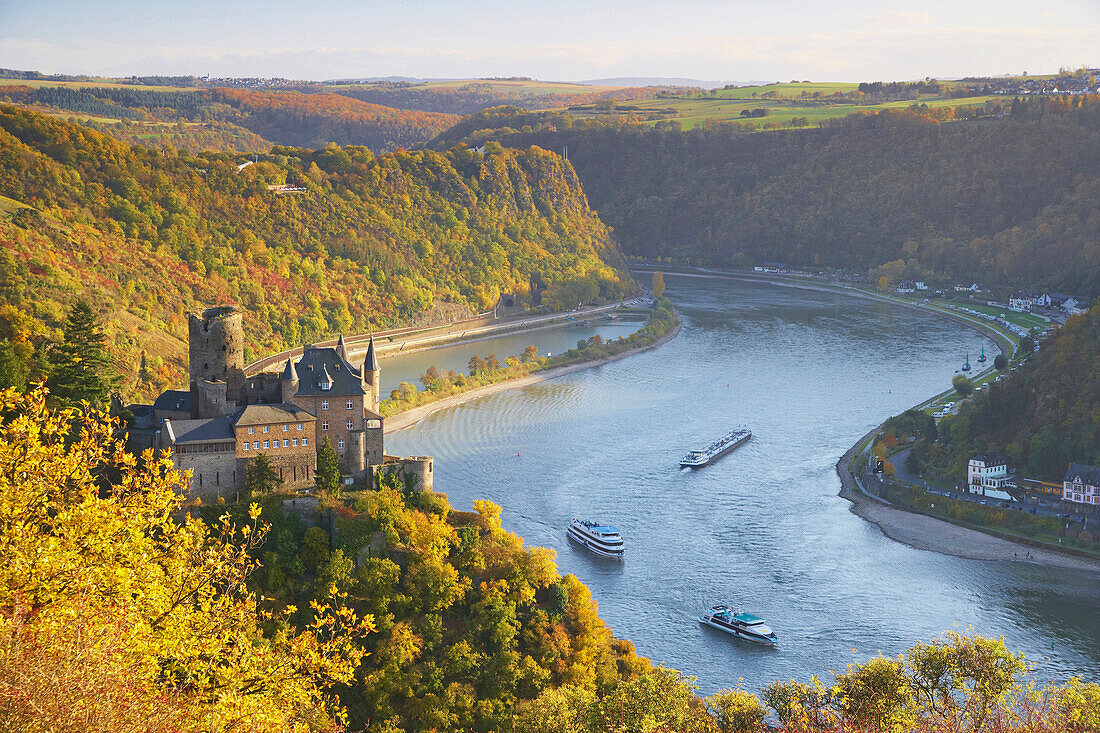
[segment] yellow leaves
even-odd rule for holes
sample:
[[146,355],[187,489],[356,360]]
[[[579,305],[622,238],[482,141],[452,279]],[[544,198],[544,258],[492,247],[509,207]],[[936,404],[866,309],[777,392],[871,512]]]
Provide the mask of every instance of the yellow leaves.
[[[177,489],[185,483],[168,461],[147,452],[141,467],[125,452],[107,415],[96,411],[50,413],[42,390],[25,395],[0,391],[0,558],[0,611],[13,618],[14,609],[25,608],[28,637],[8,638],[9,652],[15,655],[54,654],[51,648],[35,650],[24,639],[66,639],[67,630],[81,628],[87,636],[67,641],[84,650],[102,640],[114,644],[110,659],[88,666],[58,664],[56,684],[98,690],[115,683],[117,669],[143,704],[156,711],[159,700],[167,699],[189,710],[182,729],[224,730],[242,716],[265,730],[290,730],[307,718],[326,728],[336,711],[322,693],[326,685],[350,680],[363,654],[356,641],[373,630],[372,618],[360,619],[342,604],[343,596],[332,589],[333,605],[315,607],[313,624],[302,634],[282,623],[269,639],[260,630],[255,598],[244,583],[256,565],[249,553],[266,534],[256,505],[249,507],[250,523],[237,528],[226,514],[211,528],[192,518],[171,519],[180,506]],[[187,686],[182,697],[169,689],[173,679]],[[38,704],[13,702],[0,696],[0,705]],[[0,709],[0,719],[20,711]],[[102,476],[112,476],[113,482],[104,488]]]

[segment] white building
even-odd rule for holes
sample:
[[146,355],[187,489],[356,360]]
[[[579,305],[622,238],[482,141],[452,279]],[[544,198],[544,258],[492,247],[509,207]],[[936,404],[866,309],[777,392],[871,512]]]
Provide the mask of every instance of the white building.
[[968,465],[967,474],[968,489],[973,492],[980,492],[986,489],[1003,489],[1014,484],[1014,476],[1009,474],[1007,458],[1002,454],[997,452],[991,452],[977,455],[971,458]]
[[1100,505],[1100,468],[1092,466],[1070,463],[1063,481],[1063,501],[1085,504],[1092,506]]

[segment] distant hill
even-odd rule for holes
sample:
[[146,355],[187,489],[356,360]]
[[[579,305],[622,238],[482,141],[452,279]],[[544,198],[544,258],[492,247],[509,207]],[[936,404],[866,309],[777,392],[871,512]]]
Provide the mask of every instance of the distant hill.
[[220,153],[195,154],[132,147],[82,126],[7,105],[0,105],[0,306],[0,344],[17,343],[33,375],[74,298],[87,297],[106,320],[109,343],[129,395],[144,396],[185,379],[186,312],[214,304],[237,304],[249,315],[247,358],[344,332],[358,332],[403,323],[431,311],[436,304],[471,311],[489,309],[503,292],[523,294],[558,283],[574,283],[603,298],[613,298],[635,288],[608,230],[589,207],[572,167],[544,150],[498,150],[483,156],[469,151],[373,154],[361,145],[314,150],[277,146],[268,154],[236,157]]
[[752,81],[742,82],[721,80],[717,81],[713,80],[708,81],[691,78],[665,77],[616,77],[600,79],[586,80],[577,83],[599,86],[626,86],[630,87],[659,86],[695,87],[709,89],[732,85],[740,86],[754,84],[763,84],[769,82],[756,82]]
[[613,227],[627,255],[714,266],[750,266],[766,259],[810,268],[840,267],[884,279],[885,285],[907,278],[950,284],[957,278],[1018,287],[1043,288],[1090,297],[1100,294],[1100,105],[1100,96],[1004,101],[976,108],[921,106],[857,114],[810,130],[753,133],[734,125],[714,125],[690,131],[676,130],[675,119],[652,126],[632,122],[634,111],[594,118],[493,109],[468,118],[430,143],[441,148],[456,144],[483,145],[488,139],[523,148],[532,145],[567,153],[600,217]]
[[[108,83],[92,86],[52,84],[29,86],[16,84],[0,86],[0,99],[36,109],[66,111],[87,116],[103,125],[103,132],[114,133],[127,140],[155,147],[162,142],[163,131],[149,130],[147,138],[123,135],[124,129],[110,126],[120,120],[145,123],[221,125],[224,130],[246,130],[276,144],[321,147],[330,142],[342,145],[364,145],[378,152],[417,146],[454,124],[459,117],[435,112],[397,109],[311,88],[300,90],[257,90],[237,88],[163,89]],[[212,149],[238,150],[242,134],[203,138]],[[177,136],[185,148],[196,149],[181,129]]]

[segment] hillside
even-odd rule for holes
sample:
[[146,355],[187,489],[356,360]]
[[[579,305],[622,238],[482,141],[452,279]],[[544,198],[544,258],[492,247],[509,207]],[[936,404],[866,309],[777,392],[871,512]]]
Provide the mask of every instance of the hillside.
[[[104,83],[96,85],[58,84],[29,85],[21,84],[0,85],[0,99],[38,110],[87,116],[103,124],[105,133],[124,132],[123,121],[180,125],[179,136],[188,150],[200,150],[199,144],[183,133],[195,125],[250,132],[276,144],[322,148],[326,143],[366,146],[380,152],[412,147],[429,139],[458,121],[457,116],[422,111],[400,110],[314,89],[266,91],[224,88],[166,88]],[[235,137],[207,135],[203,141],[222,150],[240,150]],[[125,138],[152,147],[163,145],[163,138]],[[263,144],[251,150],[267,150],[271,144]]]
[[747,266],[766,259],[807,267],[838,267],[864,273],[885,265],[889,281],[912,276],[949,284],[954,278],[1079,293],[1090,297],[1100,292],[1100,219],[1095,203],[1100,195],[1100,98],[1093,96],[1007,101],[998,115],[943,123],[935,110],[913,109],[851,116],[813,130],[749,134],[731,125],[689,131],[627,123],[600,124],[543,112],[541,117],[487,110],[441,136],[439,144],[483,144],[488,138],[519,147],[535,144],[568,154],[595,209],[615,230],[627,255],[720,266]]
[[998,451],[1005,453],[1025,477],[1060,482],[1069,462],[1100,466],[1100,310],[1100,304],[1084,315],[1072,317],[1018,372],[1012,373],[1003,383],[992,383],[979,395],[963,404],[957,416],[940,422],[938,440],[918,442],[911,455],[908,467],[953,483],[966,474],[967,461],[976,453]]
[[[184,378],[186,312],[215,303],[235,303],[248,312],[248,358],[344,331],[362,331],[406,322],[442,303],[479,311],[492,306],[504,291],[538,298],[541,287],[580,281],[602,297],[614,297],[636,287],[621,269],[621,256],[606,227],[589,208],[573,169],[557,156],[536,148],[520,151],[373,154],[364,147],[332,147],[316,151],[279,146],[242,169],[229,155],[154,151],[128,146],[88,128],[9,106],[0,106],[0,254],[0,337],[24,344],[32,376],[73,298],[87,296],[107,321],[109,344],[130,395],[147,395]],[[136,374],[143,351],[149,358],[142,373]]]

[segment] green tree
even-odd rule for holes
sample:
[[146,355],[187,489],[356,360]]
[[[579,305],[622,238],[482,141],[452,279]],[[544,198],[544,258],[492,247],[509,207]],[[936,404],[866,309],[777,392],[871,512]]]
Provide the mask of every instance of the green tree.
[[758,733],[763,730],[763,722],[766,715],[766,709],[757,696],[743,690],[723,690],[706,699],[708,708],[717,721],[718,726],[723,733]]
[[440,376],[438,368],[433,365],[428,368],[425,373],[421,375],[420,379],[426,390],[433,390],[440,382]]
[[316,457],[315,484],[318,491],[335,495],[339,493],[341,477],[339,458],[332,446],[330,441],[327,437],[317,444]]
[[994,366],[998,371],[1002,371],[1006,368],[1008,364],[1008,360],[1006,356],[1002,353],[997,355],[994,360]]
[[1024,355],[1028,354],[1034,351],[1036,343],[1030,336],[1023,336],[1019,342],[1019,351]]
[[327,533],[319,527],[314,526],[307,529],[303,537],[299,554],[300,560],[308,571],[315,572],[329,560],[330,553],[329,546],[329,539]]
[[6,339],[0,342],[0,389],[9,388],[24,389],[27,383],[28,371],[27,364],[19,356],[13,343]]
[[51,374],[47,384],[52,394],[68,404],[74,404],[84,400],[95,406],[101,406],[106,403],[109,392],[114,383],[110,374],[109,361],[105,348],[105,337],[100,329],[97,317],[88,302],[80,298],[72,307],[63,328],[63,338],[50,355]]
[[967,396],[973,392],[973,385],[970,379],[966,376],[962,374],[958,374],[952,380],[952,385],[957,393],[962,396]]
[[261,453],[251,460],[246,468],[246,489],[250,498],[261,496],[282,487],[283,481],[265,453]]
[[652,290],[654,297],[661,297],[665,290],[665,284],[662,271],[655,271],[652,276]]

